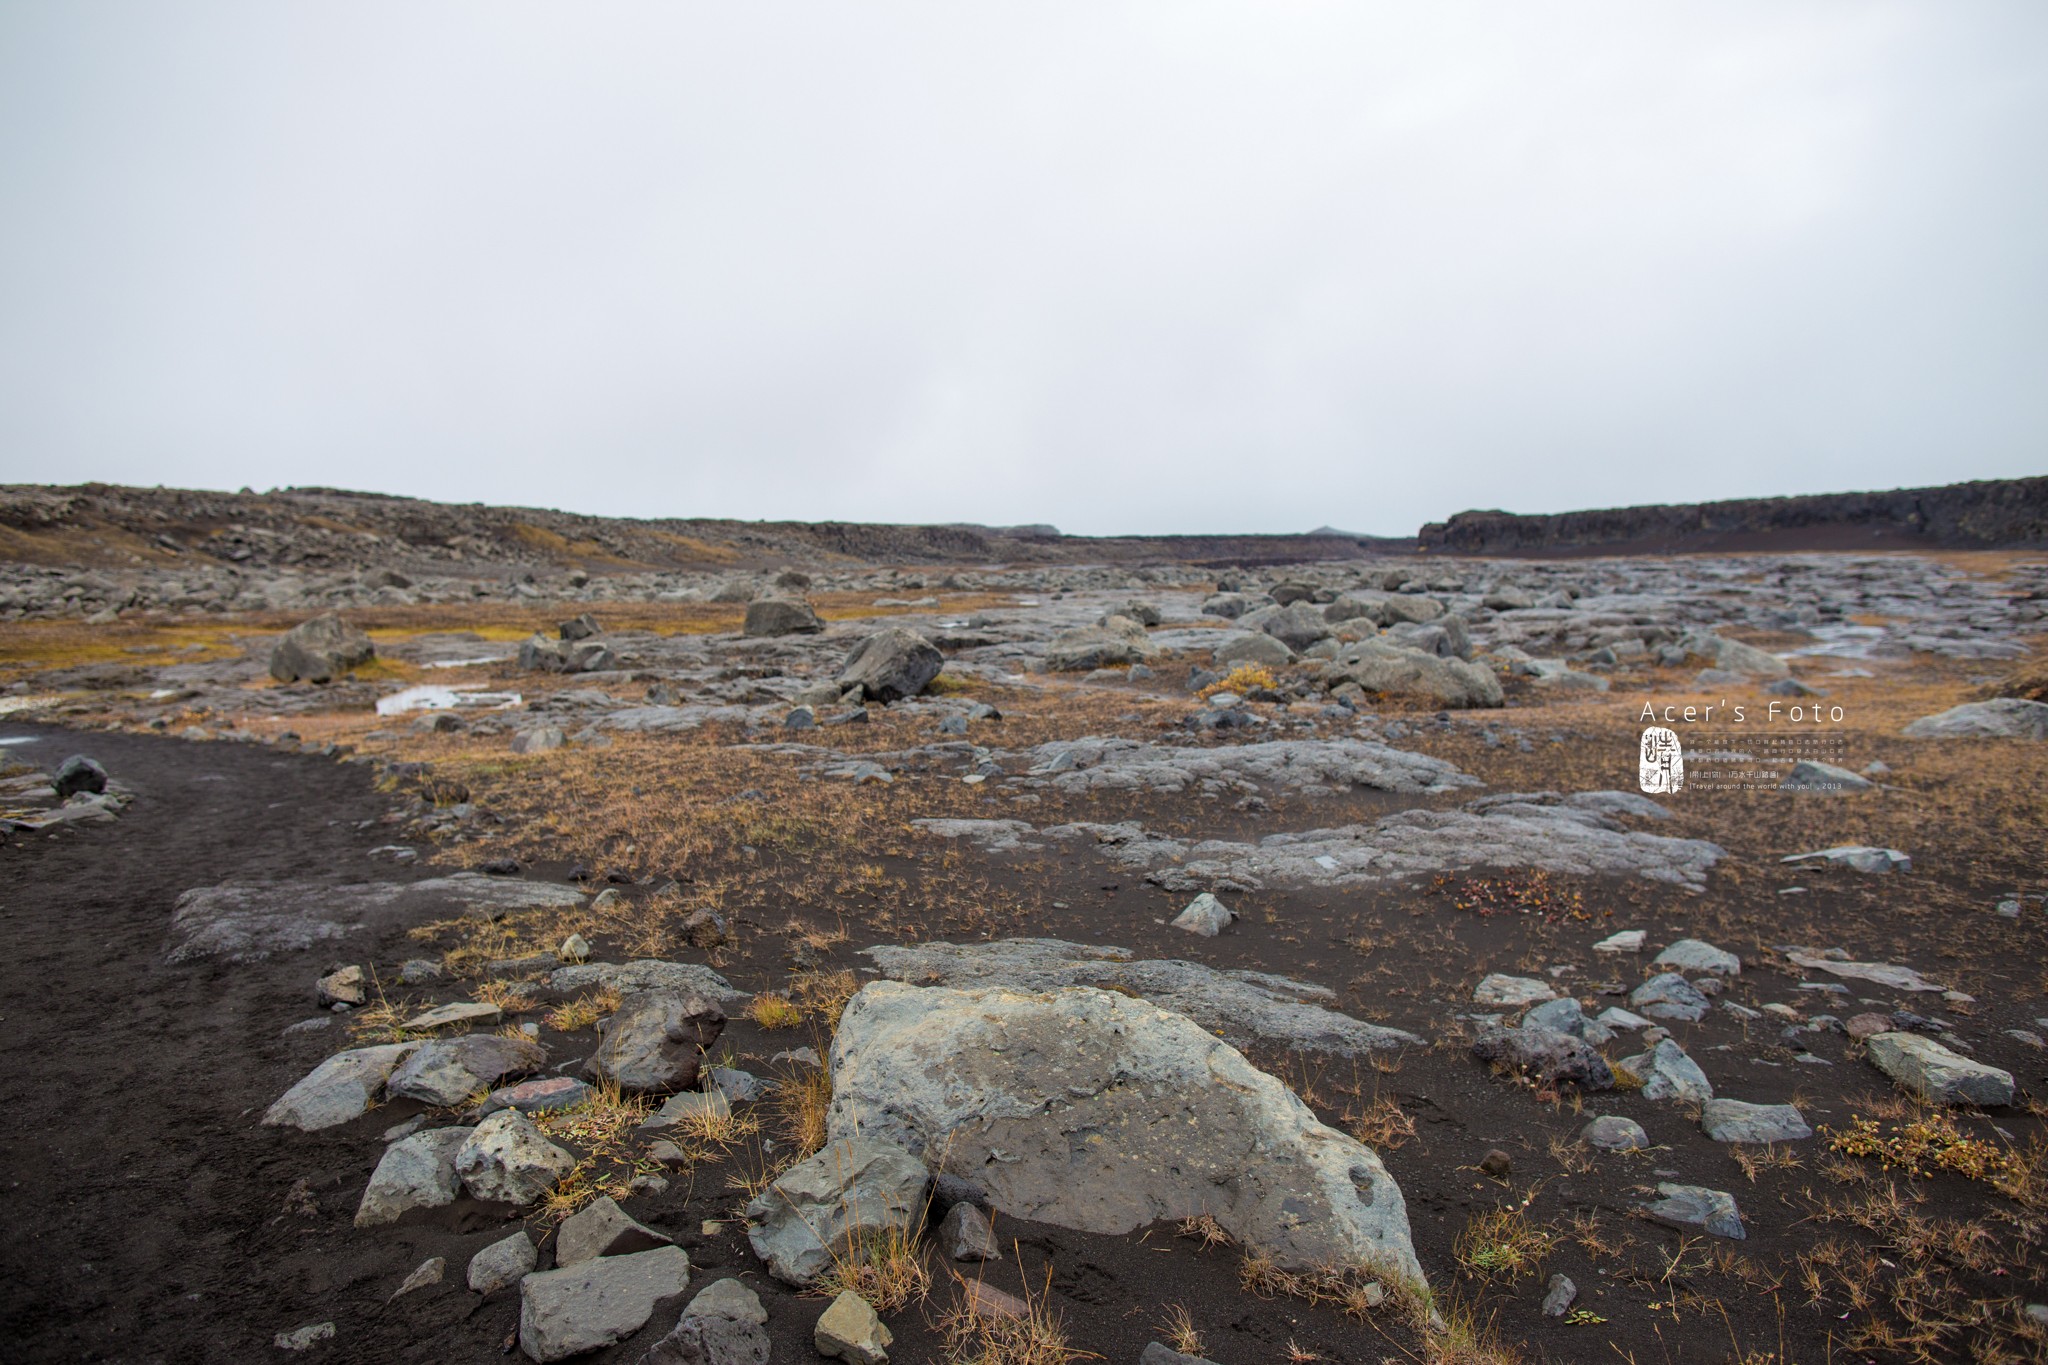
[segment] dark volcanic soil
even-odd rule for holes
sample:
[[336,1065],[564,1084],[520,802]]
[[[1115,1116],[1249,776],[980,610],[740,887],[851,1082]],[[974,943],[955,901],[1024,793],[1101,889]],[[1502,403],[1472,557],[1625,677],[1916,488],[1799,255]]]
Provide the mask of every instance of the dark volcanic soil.
[[[391,839],[369,769],[266,748],[7,726],[42,738],[14,752],[45,766],[83,748],[137,793],[118,824],[12,838],[4,847],[4,1101],[13,1124],[0,1231],[0,1338],[7,1361],[241,1361],[279,1359],[274,1334],[329,1320],[338,1333],[306,1359],[419,1362],[500,1360],[517,1323],[517,1290],[480,1300],[460,1284],[468,1256],[510,1230],[504,1220],[460,1204],[434,1224],[357,1233],[350,1221],[387,1127],[418,1111],[401,1102],[317,1136],[261,1128],[261,1110],[343,1040],[340,1028],[283,1036],[284,1027],[313,1016],[312,981],[331,962],[317,951],[251,965],[164,966],[164,928],[180,891],[229,879],[416,880],[444,869],[394,868],[366,855]],[[1384,1154],[1407,1199],[1417,1249],[1431,1278],[1535,1359],[1721,1360],[1783,1349],[1782,1359],[1825,1359],[1830,1326],[1783,1270],[1794,1254],[1839,1231],[1815,1216],[1821,1143],[1797,1144],[1804,1164],[1747,1177],[1681,1107],[1616,1093],[1546,1103],[1476,1065],[1455,1041],[1375,1066],[1254,1054],[1335,1123],[1391,1096],[1417,1131]],[[1571,989],[1634,985],[1642,963],[1596,959],[1586,946],[1616,927],[1646,927],[1654,944],[1702,930],[1703,903],[1640,884],[1577,883],[1586,914],[1472,914],[1425,885],[1232,897],[1245,917],[1225,938],[1201,943],[1161,925],[1184,902],[1077,851],[1029,860],[987,859],[989,875],[1031,879],[1045,922],[1010,929],[1318,980],[1343,992],[1342,1008],[1427,1034],[1477,968],[1538,973],[1540,964],[1578,963]],[[1412,1358],[1413,1334],[1239,1288],[1239,1256],[1155,1229],[1118,1239],[996,1220],[1012,1256],[986,1273],[998,1287],[1050,1295],[1075,1344],[1114,1362],[1133,1361],[1174,1303],[1185,1306],[1221,1365],[1289,1359],[1289,1345],[1329,1362]],[[1813,1124],[1841,1126],[1889,1089],[1837,1034],[1810,1039],[1812,1062],[1799,1062],[1770,1023],[1744,1026],[1720,1012],[1675,1032],[1727,1095],[1756,1102],[1798,1101]],[[723,1274],[741,1274],[768,1306],[779,1360],[812,1360],[809,1331],[823,1305],[769,1282],[747,1250],[727,1167],[703,1166],[633,1209],[690,1251],[694,1289]],[[1592,1218],[1614,1252],[1563,1239],[1537,1272],[1474,1291],[1457,1278],[1454,1242],[1475,1213],[1515,1203],[1554,1228]],[[1810,878],[1815,892],[1748,913],[1747,932],[1767,913],[1788,940],[1858,943],[1881,933],[1853,880]],[[1631,1214],[1658,1179],[1733,1191],[1749,1223],[1749,1242],[1708,1246]],[[1595,1112],[1635,1117],[1659,1146],[1572,1169],[1556,1153]],[[891,1319],[899,1362],[936,1360],[946,1290]],[[719,1047],[766,1076],[772,1055],[807,1040],[734,1019]],[[724,970],[744,990],[780,983],[782,942],[763,931]],[[1570,1274],[1599,1326],[1544,1320],[1536,1305],[1550,1272]],[[1766,968],[1746,971],[1730,994],[1750,1004],[1803,999],[1796,980]],[[1982,1207],[1965,1181],[1928,1180],[1925,1214],[1971,1216]],[[332,959],[394,964],[414,948],[397,932],[352,941]],[[392,1304],[388,1296],[414,1267],[435,1254],[448,1258],[448,1282]],[[2040,1058],[2011,1043],[1978,1053],[2038,1089]],[[675,1320],[671,1305],[636,1337],[590,1360],[631,1363]],[[2041,931],[2000,922],[2005,951],[2039,963]],[[590,1041],[547,1033],[551,1056],[573,1062]],[[2027,1290],[1983,1274],[1968,1286],[1988,1300]],[[1514,1160],[1506,1182],[1475,1170],[1493,1147]],[[2026,1023],[2017,1001],[1984,1001],[1999,1027]],[[1914,1003],[1873,989],[1835,1012]],[[858,926],[830,962],[860,969]],[[2040,1123],[2016,1111],[1998,1121],[2031,1134]],[[1980,939],[1956,947],[1972,957],[2001,951]]]

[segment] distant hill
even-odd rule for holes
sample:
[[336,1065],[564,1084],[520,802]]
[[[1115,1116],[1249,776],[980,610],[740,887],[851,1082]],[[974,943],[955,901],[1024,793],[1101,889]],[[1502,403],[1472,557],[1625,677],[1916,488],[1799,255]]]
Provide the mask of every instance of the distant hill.
[[2048,547],[2048,476],[1876,492],[1860,492],[1526,515],[1494,510],[1467,511],[1422,528],[1418,541],[1425,551],[1465,555],[1527,556],[1932,548],[2012,549]]

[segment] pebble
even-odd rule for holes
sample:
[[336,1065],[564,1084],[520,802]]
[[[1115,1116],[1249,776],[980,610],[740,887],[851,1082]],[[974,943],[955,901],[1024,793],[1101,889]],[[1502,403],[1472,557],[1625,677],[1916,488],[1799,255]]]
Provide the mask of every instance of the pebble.
[[1560,1273],[1550,1276],[1540,1311],[1547,1317],[1562,1318],[1577,1297],[1577,1288],[1574,1281]]
[[445,1277],[446,1259],[436,1255],[424,1262],[412,1272],[390,1297],[390,1302],[410,1293],[441,1283]]

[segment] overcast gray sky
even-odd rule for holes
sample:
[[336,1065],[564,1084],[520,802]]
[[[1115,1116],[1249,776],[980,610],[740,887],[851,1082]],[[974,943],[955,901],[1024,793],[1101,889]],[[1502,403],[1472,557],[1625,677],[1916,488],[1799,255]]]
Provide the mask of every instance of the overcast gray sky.
[[0,480],[270,487],[298,482],[616,514],[1057,524],[1070,532],[1349,529],[1399,534],[1468,506],[1528,511],[1917,484],[2048,472],[2048,3],[1856,0],[1684,3],[926,3],[249,3],[10,0],[0,7]]

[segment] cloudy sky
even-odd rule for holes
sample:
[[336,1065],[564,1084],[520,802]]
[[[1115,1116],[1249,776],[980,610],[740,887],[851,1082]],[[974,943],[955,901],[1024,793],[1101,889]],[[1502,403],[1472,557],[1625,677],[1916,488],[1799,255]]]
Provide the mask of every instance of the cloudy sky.
[[794,4],[12,0],[0,8],[0,480],[238,487],[316,484],[617,514],[1057,524],[1070,532],[1347,529],[1399,534],[1468,506],[1534,511],[1927,483],[2048,472],[2048,13],[2039,0],[1717,0],[1713,3],[1244,3]]

